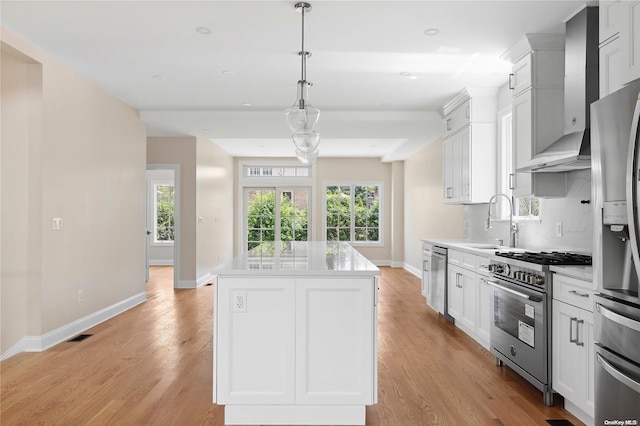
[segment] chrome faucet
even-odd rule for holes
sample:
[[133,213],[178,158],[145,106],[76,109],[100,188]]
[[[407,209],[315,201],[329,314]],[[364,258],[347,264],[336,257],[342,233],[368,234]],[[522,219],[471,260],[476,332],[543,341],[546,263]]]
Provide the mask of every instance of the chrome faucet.
[[516,234],[518,231],[517,223],[513,223],[513,204],[511,199],[507,194],[500,193],[500,194],[493,195],[489,201],[488,216],[486,226],[487,230],[492,228],[491,221],[492,221],[491,214],[491,206],[493,202],[497,197],[501,196],[507,199],[509,206],[509,229],[510,243],[510,247],[515,247]]

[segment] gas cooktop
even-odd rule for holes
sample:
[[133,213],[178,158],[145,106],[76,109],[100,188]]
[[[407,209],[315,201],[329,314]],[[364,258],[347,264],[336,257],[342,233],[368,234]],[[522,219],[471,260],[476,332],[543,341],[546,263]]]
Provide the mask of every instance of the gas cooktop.
[[552,252],[526,252],[496,252],[495,254],[498,256],[520,261],[525,262],[543,265],[592,265],[592,260],[591,256],[577,253],[552,251]]

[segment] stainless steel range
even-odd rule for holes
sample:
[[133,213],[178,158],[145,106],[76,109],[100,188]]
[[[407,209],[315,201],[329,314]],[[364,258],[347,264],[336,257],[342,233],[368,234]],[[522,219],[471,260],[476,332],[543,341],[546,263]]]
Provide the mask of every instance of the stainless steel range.
[[553,252],[496,252],[496,257],[490,261],[489,269],[493,278],[487,282],[494,287],[494,316],[491,328],[490,340],[492,353],[496,355],[498,365],[506,364],[543,392],[544,403],[548,406],[553,406],[553,395],[551,383],[551,352],[550,337],[552,275],[549,269],[550,265],[591,265],[591,257],[575,253]]

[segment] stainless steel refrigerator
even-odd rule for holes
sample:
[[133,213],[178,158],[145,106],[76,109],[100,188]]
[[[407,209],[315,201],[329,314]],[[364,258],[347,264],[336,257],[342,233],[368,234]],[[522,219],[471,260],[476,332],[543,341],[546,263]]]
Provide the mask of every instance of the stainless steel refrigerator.
[[593,273],[595,289],[599,292],[594,303],[595,379],[595,425],[640,424],[640,300],[639,291],[640,261],[640,221],[638,207],[640,195],[640,80],[636,80],[623,88],[591,104],[591,140],[593,231]]

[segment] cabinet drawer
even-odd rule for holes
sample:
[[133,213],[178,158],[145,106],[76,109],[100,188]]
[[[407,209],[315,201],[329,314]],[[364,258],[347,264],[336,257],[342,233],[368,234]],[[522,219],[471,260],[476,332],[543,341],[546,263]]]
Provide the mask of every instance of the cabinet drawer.
[[476,267],[476,256],[472,254],[466,252],[454,250],[448,250],[448,262],[454,265],[473,271],[475,271]]
[[595,292],[591,288],[593,283],[586,281],[560,275],[554,274],[553,279],[553,298],[560,301],[570,304],[579,308],[593,312],[593,301]]

